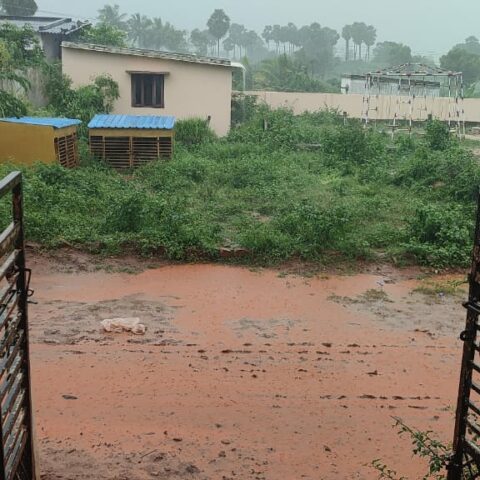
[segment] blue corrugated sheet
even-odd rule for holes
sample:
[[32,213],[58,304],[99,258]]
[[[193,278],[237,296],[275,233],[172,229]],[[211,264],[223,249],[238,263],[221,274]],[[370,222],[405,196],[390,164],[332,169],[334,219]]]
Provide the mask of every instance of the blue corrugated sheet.
[[10,118],[0,118],[0,122],[5,122],[23,124],[29,125],[44,126],[52,127],[55,129],[60,129],[82,124],[81,120],[62,118],[33,117],[22,117],[18,118],[12,117]]
[[169,116],[155,116],[115,115],[96,115],[91,121],[88,126],[91,129],[101,128],[104,129],[150,129],[154,130],[158,129],[167,130],[172,130],[175,125],[175,117]]

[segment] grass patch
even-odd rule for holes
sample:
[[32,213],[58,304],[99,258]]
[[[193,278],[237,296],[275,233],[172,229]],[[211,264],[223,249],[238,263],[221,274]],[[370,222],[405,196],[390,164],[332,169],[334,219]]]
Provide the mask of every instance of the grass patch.
[[[343,126],[343,119],[330,112],[297,116],[286,110],[270,111],[261,107],[249,122],[234,129],[227,138],[219,139],[209,133],[205,124],[197,120],[181,123],[175,157],[169,162],[155,162],[124,176],[93,160],[74,170],[66,170],[58,166],[38,165],[24,169],[25,180],[26,233],[29,240],[47,247],[69,246],[91,252],[110,254],[133,253],[146,256],[164,256],[176,260],[199,259],[230,261],[221,256],[220,249],[224,247],[244,252],[234,261],[258,265],[270,265],[291,261],[310,262],[326,265],[390,260],[399,264],[422,264],[438,268],[463,267],[469,263],[475,210],[475,197],[480,181],[480,166],[469,150],[455,142],[441,143],[442,149],[435,149],[423,139],[398,138],[393,146],[389,136],[365,129],[357,121]],[[306,143],[320,144],[323,148],[305,152],[297,146]],[[0,221],[7,222],[10,205],[0,205]],[[1,165],[0,174],[7,174],[14,167]]]
[[427,279],[422,281],[421,285],[417,287],[412,291],[415,293],[419,293],[426,296],[433,297],[445,296],[464,297],[468,290],[468,280],[454,280],[434,281]]

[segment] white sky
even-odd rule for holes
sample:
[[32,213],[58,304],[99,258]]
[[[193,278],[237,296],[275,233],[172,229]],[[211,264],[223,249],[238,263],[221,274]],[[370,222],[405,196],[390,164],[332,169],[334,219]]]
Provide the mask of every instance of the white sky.
[[249,28],[261,31],[266,24],[285,24],[291,21],[299,25],[314,22],[340,30],[345,24],[357,21],[362,21],[377,26],[379,40],[391,40],[409,44],[415,53],[438,56],[446,52],[453,44],[461,42],[470,35],[480,36],[480,0],[339,0],[296,0],[292,2],[281,0],[177,0],[170,2],[163,0],[116,0],[109,2],[94,0],[73,1],[69,0],[36,0],[39,7],[39,15],[49,12],[58,12],[81,17],[96,18],[97,10],[105,3],[118,3],[123,11],[130,14],[138,12],[153,16],[158,16],[173,23],[178,27],[186,29],[203,28],[211,12],[216,8],[223,8],[234,22],[245,24]]

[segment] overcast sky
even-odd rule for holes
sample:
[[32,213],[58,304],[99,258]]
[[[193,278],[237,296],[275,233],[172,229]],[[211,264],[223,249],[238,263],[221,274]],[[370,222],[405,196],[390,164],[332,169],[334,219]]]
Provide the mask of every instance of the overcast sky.
[[[461,42],[470,35],[480,36],[480,0],[336,0],[294,0],[290,2],[282,0],[176,0],[168,2],[164,0],[115,0],[107,3],[116,3],[128,14],[140,12],[150,16],[158,16],[173,23],[180,28],[191,29],[198,27],[203,28],[211,12],[216,8],[223,8],[234,22],[245,24],[249,28],[261,31],[266,24],[285,24],[291,21],[299,25],[315,22],[340,30],[344,24],[361,21],[377,26],[379,40],[390,40],[402,42],[410,45],[414,53],[440,55],[446,52],[453,44]],[[63,13],[73,16],[95,18],[98,8],[105,2],[97,0],[66,1],[62,0],[36,0],[40,10],[38,14],[46,14],[52,12]]]

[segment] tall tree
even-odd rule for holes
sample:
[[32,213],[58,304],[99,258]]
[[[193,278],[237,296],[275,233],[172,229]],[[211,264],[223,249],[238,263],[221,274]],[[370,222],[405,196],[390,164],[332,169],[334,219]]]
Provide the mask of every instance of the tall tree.
[[352,26],[350,25],[345,25],[342,30],[342,38],[344,39],[346,44],[345,61],[349,61],[350,55],[350,42],[352,39]]
[[88,43],[100,45],[119,47],[127,47],[126,40],[127,36],[126,32],[112,25],[104,23],[98,23],[98,24],[83,29],[80,34],[79,40]]
[[208,30],[203,31],[196,29],[191,32],[190,36],[190,40],[191,44],[195,47],[196,52],[201,55],[207,55],[209,47],[216,43],[216,39],[213,38]]
[[265,41],[267,45],[268,49],[270,49],[270,43],[273,39],[272,36],[273,28],[271,25],[267,25],[264,29],[262,35],[262,36]]
[[333,62],[334,58],[334,47],[337,43],[340,37],[336,31],[327,27],[323,27],[317,23],[312,23],[311,25],[302,27],[299,31],[299,42],[302,48],[301,52],[305,59],[310,62],[312,73],[321,74],[325,74]]
[[106,5],[98,11],[98,18],[99,22],[116,27],[122,30],[126,30],[127,26],[126,19],[127,15],[123,13],[120,13],[120,8],[118,4],[113,5]]
[[230,26],[230,19],[222,9],[216,9],[211,16],[207,22],[207,26],[211,34],[217,41],[217,53],[220,57],[220,42],[223,37],[228,33]]
[[145,16],[138,13],[132,15],[128,21],[129,38],[135,45],[141,48],[147,48],[148,46],[152,46],[152,20]]
[[151,28],[152,32],[151,37],[154,48],[158,50],[164,47],[165,42],[164,27],[162,19],[160,17],[152,18],[152,23]]
[[399,43],[387,41],[385,42],[377,43],[374,53],[375,61],[384,66],[389,67],[412,62],[412,55],[410,47]]
[[464,43],[459,44],[452,48],[459,48],[473,54],[480,55],[480,43],[477,37],[473,36],[469,36],[465,41]]
[[24,16],[33,16],[38,11],[38,7],[35,0],[0,0],[0,4],[7,15]]
[[246,30],[245,26],[238,24],[234,23],[230,26],[229,37],[233,44],[239,48],[239,57],[242,58],[242,53],[243,41]]
[[282,33],[281,26],[277,24],[272,27],[272,33],[271,35],[272,39],[276,46],[276,51],[277,55],[279,54],[279,50],[282,36]]
[[351,25],[352,40],[353,39],[355,47],[354,50],[354,60],[357,60],[357,54],[360,61],[362,58],[362,46],[365,40],[367,29],[367,25],[363,22],[356,22]]
[[366,59],[370,61],[370,55],[371,49],[375,44],[377,38],[377,34],[376,30],[374,26],[370,25],[371,26],[368,26],[365,32],[364,41],[365,45],[367,46],[367,50]]
[[450,71],[463,72],[463,76],[466,84],[471,85],[480,80],[480,56],[469,52],[461,48],[455,47],[445,55],[441,57],[440,62],[441,67]]
[[176,29],[171,23],[167,22],[163,25],[162,34],[163,40],[162,44],[160,48],[164,48],[170,51],[181,52],[186,52],[188,49],[188,45],[186,37],[187,31]]

